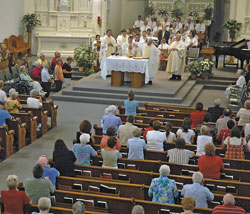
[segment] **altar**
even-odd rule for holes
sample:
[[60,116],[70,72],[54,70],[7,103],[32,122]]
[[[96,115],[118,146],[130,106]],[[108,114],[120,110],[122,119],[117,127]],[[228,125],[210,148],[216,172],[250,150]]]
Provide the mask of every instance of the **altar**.
[[47,56],[54,56],[55,51],[60,50],[62,57],[73,56],[75,48],[80,46],[80,44],[91,44],[92,39],[95,35],[93,24],[93,0],[35,0],[35,11],[39,18],[41,22],[41,26],[37,27],[34,32],[38,44],[37,53],[38,57],[42,52]]

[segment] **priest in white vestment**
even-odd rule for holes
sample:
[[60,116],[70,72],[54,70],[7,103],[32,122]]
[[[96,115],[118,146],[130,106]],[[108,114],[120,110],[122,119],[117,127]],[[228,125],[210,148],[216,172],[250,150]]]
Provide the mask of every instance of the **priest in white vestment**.
[[169,80],[181,80],[181,75],[183,74],[185,65],[186,47],[184,42],[181,39],[181,35],[177,34],[175,38],[175,41],[171,44],[169,48],[169,52],[167,68],[167,72],[171,73],[172,75],[171,79]]
[[139,46],[134,42],[133,41],[133,36],[129,36],[128,41],[124,43],[123,42],[122,49],[122,54],[123,56],[132,57],[138,57],[139,55]]
[[196,24],[195,29],[197,33],[204,33],[206,29],[206,27],[204,23],[202,18],[201,17],[198,24]]
[[144,21],[142,19],[141,15],[139,15],[138,18],[134,23],[133,27],[134,29],[137,28],[141,28],[139,27],[143,26]]
[[149,77],[150,79],[149,84],[152,84],[152,80],[153,80],[158,70],[159,66],[160,55],[160,51],[157,49],[153,43],[153,41],[150,37],[147,42],[147,43],[142,46],[142,57],[145,58],[149,58]]
[[106,70],[106,58],[107,58],[112,55],[111,54],[116,52],[116,41],[112,35],[112,30],[108,29],[106,34],[103,38],[101,44],[101,54],[100,52],[101,58],[101,70],[102,74],[101,74],[104,79],[106,79],[106,75],[107,76],[111,75],[111,71],[105,72]]

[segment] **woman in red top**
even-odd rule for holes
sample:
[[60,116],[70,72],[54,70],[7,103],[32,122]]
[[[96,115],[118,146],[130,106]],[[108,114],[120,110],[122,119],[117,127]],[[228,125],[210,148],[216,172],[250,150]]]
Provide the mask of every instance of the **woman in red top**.
[[36,62],[35,67],[32,72],[32,79],[41,83],[41,76],[42,68],[43,64],[42,66],[39,62]]
[[154,120],[152,119],[150,119],[149,122],[149,127],[144,130],[143,136],[145,141],[146,141],[146,136],[148,131],[150,131],[154,130],[153,125]]
[[220,175],[221,169],[225,168],[221,157],[215,155],[215,147],[212,143],[205,145],[205,155],[200,156],[200,157],[198,160],[199,171],[203,174],[205,178],[211,178],[220,179]]
[[[107,136],[103,136],[100,144],[101,149],[106,149],[107,147],[107,143],[110,137],[115,137],[116,133],[116,128],[113,126],[109,126],[107,129],[106,134],[107,132]],[[113,147],[117,150],[120,151],[121,147],[120,141],[118,137],[116,137],[117,142],[115,146]]]
[[194,129],[195,129],[198,124],[202,124],[204,120],[203,118],[205,113],[206,112],[201,111],[203,110],[203,104],[201,103],[197,103],[196,106],[196,111],[195,111],[191,113],[190,114],[190,118],[192,121],[191,128]]
[[6,184],[7,184],[9,190],[2,190],[1,193],[1,202],[3,207],[4,213],[19,214],[23,214],[23,206],[29,204],[31,204],[31,201],[24,191],[18,191],[17,189],[19,181],[18,182],[18,177],[15,175],[9,175],[6,180]]

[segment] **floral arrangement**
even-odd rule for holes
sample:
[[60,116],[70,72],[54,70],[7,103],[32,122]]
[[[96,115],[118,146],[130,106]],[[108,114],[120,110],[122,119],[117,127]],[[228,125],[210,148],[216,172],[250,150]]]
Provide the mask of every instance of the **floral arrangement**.
[[189,16],[194,17],[198,17],[198,12],[196,11],[191,11],[189,14]]
[[229,19],[224,25],[224,27],[228,29],[230,31],[235,32],[240,31],[241,25],[242,24],[233,19]]
[[172,18],[182,17],[184,14],[185,13],[181,10],[183,9],[177,8],[171,11],[172,12],[171,16],[172,14]]
[[211,5],[210,4],[208,5],[207,6],[204,10],[204,14],[203,19],[206,20],[212,20],[213,12],[214,11]]
[[169,15],[167,10],[162,10],[164,9],[160,10],[159,9],[158,15],[163,16],[161,17],[165,16],[168,16]]
[[146,7],[145,8],[145,16],[155,15],[153,14],[155,14],[155,10],[154,5],[152,2]]
[[201,61],[197,61],[193,63],[189,64],[185,67],[185,70],[191,73],[191,75],[205,79],[205,78],[210,76],[212,72],[212,70],[214,63],[211,61],[207,59],[205,59]]

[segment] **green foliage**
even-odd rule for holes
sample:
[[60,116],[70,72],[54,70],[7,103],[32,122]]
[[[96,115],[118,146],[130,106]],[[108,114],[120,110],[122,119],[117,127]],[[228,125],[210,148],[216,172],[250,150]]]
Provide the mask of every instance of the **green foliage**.
[[24,15],[22,20],[21,21],[22,23],[26,25],[26,27],[31,29],[31,30],[38,26],[42,25],[41,24],[40,19],[39,21],[38,17],[36,13],[32,13],[30,14],[26,14]]
[[80,47],[74,49],[74,59],[79,67],[84,67],[85,69],[89,69],[91,67],[92,63],[91,53],[92,51],[91,46],[86,46],[82,44],[81,43]]
[[231,31],[235,32],[240,31],[241,25],[242,24],[233,19],[229,19],[224,25],[224,27],[228,29],[230,31]]
[[213,11],[213,7],[212,9],[211,5],[208,5],[204,10],[204,14],[203,19],[206,20],[212,20]]
[[155,9],[153,3],[152,2],[147,6],[145,8],[145,14],[146,18],[148,16],[150,16],[155,14]]
[[183,10],[179,8],[176,8],[171,11],[172,12],[171,15],[172,18],[182,17],[184,14]]
[[207,77],[212,73],[213,63],[213,62],[207,59],[201,61],[197,61],[193,63],[186,65],[185,70],[191,73],[191,74],[197,76],[195,77],[199,77],[203,78]]

